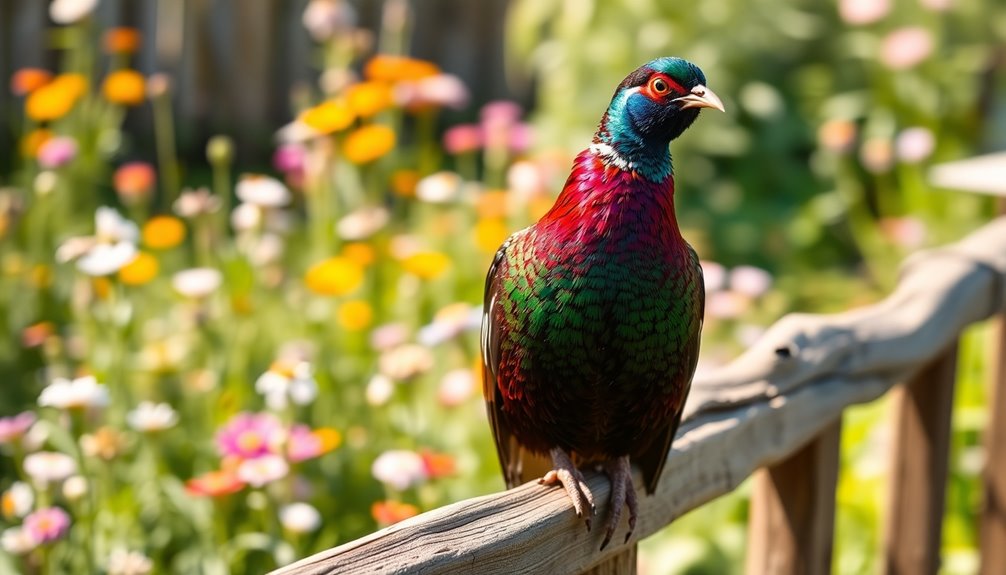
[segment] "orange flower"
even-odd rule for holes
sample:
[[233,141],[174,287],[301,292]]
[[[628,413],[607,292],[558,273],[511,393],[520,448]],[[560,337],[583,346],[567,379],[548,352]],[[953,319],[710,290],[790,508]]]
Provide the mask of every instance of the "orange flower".
[[371,509],[371,515],[378,524],[382,526],[387,526],[396,523],[414,516],[419,513],[419,509],[415,506],[407,503],[403,503],[395,501],[379,501],[372,504]]
[[312,433],[320,442],[322,453],[327,453],[334,450],[341,444],[342,438],[341,434],[336,429],[329,427],[322,427],[314,430]]
[[395,132],[390,128],[383,125],[370,125],[359,128],[348,135],[343,147],[343,152],[349,161],[356,164],[368,163],[378,159],[388,153],[395,145]]
[[475,244],[482,252],[491,254],[496,252],[509,235],[509,230],[504,221],[498,218],[478,219],[473,231]]
[[53,133],[47,129],[35,129],[23,136],[20,143],[20,151],[23,157],[29,158],[33,158],[37,157],[39,151],[44,144],[53,137]]
[[155,216],[145,223],[142,230],[142,238],[144,245],[152,249],[169,249],[180,245],[184,240],[186,236],[186,229],[184,224],[180,219],[170,216]]
[[528,208],[529,216],[532,222],[540,219],[549,211],[554,203],[554,198],[546,196],[536,196],[529,201]]
[[24,328],[21,334],[21,338],[22,346],[26,348],[33,348],[41,346],[47,339],[55,334],[55,325],[51,322],[43,321]]
[[346,330],[352,332],[358,332],[370,326],[373,319],[373,309],[367,301],[361,300],[352,300],[344,303],[338,308],[337,313],[339,324]]
[[345,96],[350,107],[360,118],[369,118],[393,106],[393,96],[391,87],[387,83],[370,81],[352,85],[347,90]]
[[94,294],[98,299],[105,300],[108,298],[111,293],[112,285],[108,278],[104,277],[91,277],[91,286]]
[[305,274],[305,283],[310,290],[320,295],[345,295],[357,289],[363,281],[363,269],[358,263],[346,257],[336,256],[322,261],[311,266]]
[[368,244],[359,242],[345,244],[342,251],[344,256],[356,262],[362,267],[368,266],[374,262],[375,256],[374,248]]
[[400,197],[411,198],[415,196],[416,187],[420,179],[420,175],[418,171],[414,170],[408,170],[404,169],[393,172],[391,176],[391,187],[393,192]]
[[456,468],[454,457],[448,454],[441,453],[437,453],[427,449],[422,449],[419,453],[426,471],[426,475],[430,478],[434,478],[448,476],[455,474]]
[[402,263],[403,267],[406,271],[423,279],[431,280],[439,277],[445,273],[450,266],[450,259],[445,255],[439,252],[431,251],[420,251],[405,258]]
[[431,62],[402,56],[378,55],[368,61],[364,69],[364,74],[366,78],[373,81],[394,82],[410,82],[433,76],[440,72],[439,68]]
[[37,68],[22,68],[13,74],[11,78],[10,87],[12,93],[17,96],[23,96],[31,93],[49,83],[52,78],[52,74],[46,70]]
[[151,254],[144,252],[140,252],[131,262],[127,264],[118,271],[119,280],[124,284],[136,286],[145,284],[151,281],[158,274],[159,266],[157,259]]
[[504,191],[495,190],[497,191],[488,191],[480,195],[477,201],[476,210],[480,217],[485,218],[505,218],[509,212],[509,201],[507,193]]
[[141,34],[137,29],[129,27],[115,27],[106,30],[103,36],[103,47],[105,52],[109,54],[131,54],[137,52],[141,43]]
[[340,131],[350,126],[355,119],[355,114],[348,104],[341,100],[328,100],[301,113],[299,120],[320,134],[329,134]]
[[235,493],[242,490],[245,485],[232,471],[219,470],[209,472],[186,482],[186,489],[191,495],[218,497]]
[[144,100],[146,81],[141,74],[133,70],[118,70],[106,75],[102,88],[102,93],[107,100],[116,104],[130,106],[141,104]]
[[113,176],[113,184],[116,192],[123,203],[131,205],[149,199],[152,193],[156,178],[155,170],[150,164],[143,162],[131,162],[121,165],[115,172]]

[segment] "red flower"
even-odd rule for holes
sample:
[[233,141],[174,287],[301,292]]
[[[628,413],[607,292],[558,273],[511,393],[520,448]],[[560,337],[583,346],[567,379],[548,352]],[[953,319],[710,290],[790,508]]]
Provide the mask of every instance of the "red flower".
[[232,471],[218,470],[208,472],[198,477],[193,478],[186,482],[186,490],[191,494],[199,496],[203,496],[218,497],[235,493],[243,489],[245,485]]

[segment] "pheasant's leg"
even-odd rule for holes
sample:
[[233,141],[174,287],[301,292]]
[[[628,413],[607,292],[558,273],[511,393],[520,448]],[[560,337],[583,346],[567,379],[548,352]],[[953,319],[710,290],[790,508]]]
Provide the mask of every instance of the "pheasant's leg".
[[539,480],[539,484],[552,485],[558,482],[562,484],[573,504],[574,509],[578,517],[583,517],[585,509],[589,506],[589,512],[586,519],[586,525],[589,532],[591,525],[591,517],[595,512],[594,498],[582,474],[575,466],[566,452],[560,448],[553,448],[550,452],[554,468]]
[[629,539],[635,527],[638,513],[637,498],[631,475],[631,470],[628,456],[622,456],[605,464],[605,471],[609,477],[611,482],[610,508],[606,524],[605,536],[600,549],[604,549],[609,542],[620,521],[623,506],[628,507],[629,515],[628,522],[629,528],[625,538],[626,543]]

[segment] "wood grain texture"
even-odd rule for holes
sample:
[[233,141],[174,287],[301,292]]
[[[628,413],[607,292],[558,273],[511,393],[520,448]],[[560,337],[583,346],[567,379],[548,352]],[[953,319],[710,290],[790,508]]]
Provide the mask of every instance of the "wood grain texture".
[[893,399],[894,416],[892,422],[893,436],[891,460],[892,468],[888,477],[888,503],[884,549],[884,573],[914,575],[936,574],[939,568],[945,491],[951,430],[950,426],[957,365],[957,348],[955,344],[933,361],[923,367],[910,379],[895,391]]
[[990,414],[984,440],[986,452],[986,460],[982,475],[983,497],[980,531],[981,575],[998,575],[1006,572],[1006,315],[997,319],[993,337],[993,375],[990,387],[989,404]]
[[[901,282],[891,296],[875,305],[831,316],[791,315],[772,327],[763,339],[728,367],[695,380],[686,423],[682,425],[655,495],[640,499],[640,518],[631,545],[663,528],[678,516],[732,490],[758,468],[783,460],[831,425],[848,405],[875,400],[898,381],[904,381],[955,341],[964,326],[1002,312],[1006,296],[1006,218],[999,218],[956,244],[917,255],[905,265]],[[624,551],[626,546],[613,546],[599,553],[600,532],[587,533],[570,509],[564,492],[530,483],[512,490],[459,502],[423,514],[360,539],[323,552],[276,571],[281,574],[364,573],[504,573],[524,572],[581,573]],[[598,515],[606,514],[609,485],[605,477],[592,474],[587,479],[599,502]]]
[[748,550],[746,561],[746,573],[753,575],[773,574],[780,575],[823,575],[831,572],[835,507],[835,492],[838,474],[841,425],[840,420],[830,425],[806,445],[782,461],[756,472],[750,504]]

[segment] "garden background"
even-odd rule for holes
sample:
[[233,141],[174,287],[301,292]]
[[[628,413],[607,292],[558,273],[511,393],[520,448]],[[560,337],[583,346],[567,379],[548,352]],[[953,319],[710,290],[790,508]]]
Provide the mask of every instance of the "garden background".
[[[622,76],[654,56],[680,55],[700,65],[729,113],[707,116],[674,144],[679,221],[703,259],[708,295],[701,370],[727,362],[786,311],[839,311],[877,300],[893,286],[900,260],[916,249],[961,237],[994,214],[993,200],[930,187],[925,179],[929,165],[1006,147],[1006,7],[992,0],[707,1],[686,7],[653,0],[222,1],[6,0],[0,11],[0,313],[0,475],[3,572],[258,573],[446,503],[503,488],[481,400],[478,336],[484,273],[498,244],[546,211]],[[835,572],[875,572],[887,454],[886,404],[882,401],[846,413],[837,509]],[[962,348],[943,544],[945,573],[975,573],[986,337],[981,327],[966,334]],[[643,573],[737,573],[743,564],[747,506],[745,488],[690,514],[640,546]]]

